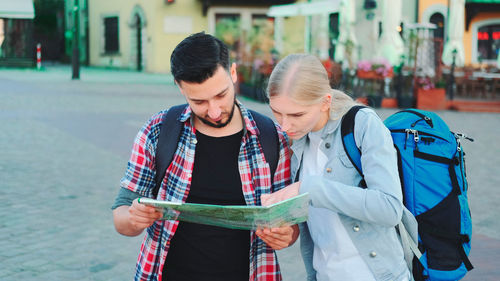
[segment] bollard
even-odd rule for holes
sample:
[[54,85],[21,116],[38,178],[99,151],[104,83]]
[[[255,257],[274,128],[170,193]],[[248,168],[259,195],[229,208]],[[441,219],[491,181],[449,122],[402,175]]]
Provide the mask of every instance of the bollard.
[[36,51],[37,55],[36,54],[37,61],[36,59],[37,66],[37,70],[40,70],[41,68],[41,44],[39,43],[37,43]]

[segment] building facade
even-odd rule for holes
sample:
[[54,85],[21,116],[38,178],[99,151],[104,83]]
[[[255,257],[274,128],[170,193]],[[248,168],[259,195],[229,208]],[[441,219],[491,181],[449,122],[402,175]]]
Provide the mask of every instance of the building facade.
[[213,34],[218,34],[233,50],[233,57],[237,58],[239,53],[243,51],[243,46],[248,46],[241,38],[248,38],[252,32],[252,26],[265,25],[268,20],[266,14],[270,5],[294,2],[292,1],[277,0],[271,1],[247,1],[165,0],[152,0],[148,1],[132,0],[112,0],[108,1],[88,0],[89,40],[89,50],[90,64],[95,66],[114,67],[141,70],[152,72],[169,72],[170,66],[169,58],[172,51],[181,40],[190,34],[202,31]]
[[[374,58],[388,52],[386,32],[391,28],[396,43],[404,45],[404,53],[410,53],[408,35],[412,25],[430,23],[435,26],[428,35],[445,43],[448,37],[447,24],[450,0],[403,0],[382,0],[257,0],[253,1],[237,0],[232,1],[224,0],[111,0],[107,1],[81,0],[85,5],[88,24],[82,23],[80,33],[87,37],[88,51],[81,50],[80,54],[87,53],[90,65],[131,69],[152,72],[169,72],[170,67],[169,58],[174,47],[189,34],[204,31],[220,38],[230,46],[232,59],[241,64],[269,62],[275,57],[282,57],[293,52],[309,52],[323,59],[334,58],[336,50],[342,43],[340,38],[341,24],[345,19],[339,11],[347,1],[353,6],[354,21],[351,31],[356,42],[351,51],[358,60]],[[465,6],[465,20],[463,38],[465,64],[492,63],[496,60],[500,43],[500,0],[461,0]],[[387,25],[387,13],[394,4],[400,4],[401,10],[396,19],[396,26]],[[277,16],[271,12],[274,8],[289,9],[283,14]],[[401,39],[395,38],[395,30],[400,33]],[[330,7],[321,10],[321,5]]]

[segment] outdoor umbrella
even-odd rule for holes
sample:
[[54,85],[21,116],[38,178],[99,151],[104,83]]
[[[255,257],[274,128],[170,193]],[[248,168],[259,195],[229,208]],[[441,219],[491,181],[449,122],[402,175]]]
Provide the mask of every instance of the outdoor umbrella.
[[399,65],[401,61],[401,56],[404,52],[404,47],[402,39],[399,33],[398,27],[399,27],[401,22],[402,2],[401,0],[384,0],[383,11],[382,34],[379,40],[379,55],[387,59],[391,65]]
[[464,26],[465,0],[450,0],[450,7],[448,21],[446,25],[448,29],[448,39],[445,44],[443,53],[442,58],[443,63],[447,65],[451,65],[453,60],[453,53],[456,49],[455,64],[457,66],[464,66],[464,51],[463,42]]
[[355,35],[354,25],[355,21],[355,5],[354,1],[348,0],[341,0],[339,8],[339,34],[335,50],[334,60],[341,63],[345,61],[349,66],[350,69],[356,61],[356,57],[355,46],[357,45],[357,41]]

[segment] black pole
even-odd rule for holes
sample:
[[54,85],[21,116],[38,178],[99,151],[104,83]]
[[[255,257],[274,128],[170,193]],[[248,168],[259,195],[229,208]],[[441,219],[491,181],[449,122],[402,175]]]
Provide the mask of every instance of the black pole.
[[74,24],[73,29],[73,41],[72,62],[72,79],[80,79],[80,64],[79,41],[79,0],[75,0],[74,2],[73,13]]
[[136,21],[137,41],[137,69],[138,71],[142,71],[142,24],[140,16],[137,13],[136,17]]
[[449,92],[450,100],[453,100],[454,96],[454,89],[455,79],[454,75],[456,60],[456,56],[457,52],[458,51],[454,50],[452,52],[452,60],[450,77],[449,86]]

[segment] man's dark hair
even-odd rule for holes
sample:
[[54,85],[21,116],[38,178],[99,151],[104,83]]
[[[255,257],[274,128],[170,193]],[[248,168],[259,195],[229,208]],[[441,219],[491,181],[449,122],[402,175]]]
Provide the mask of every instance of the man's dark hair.
[[184,81],[187,82],[201,83],[213,76],[218,67],[221,66],[229,72],[229,53],[226,45],[220,40],[211,35],[201,32],[193,34],[186,38],[178,44],[172,53],[170,61],[171,61],[171,72],[176,82]]

